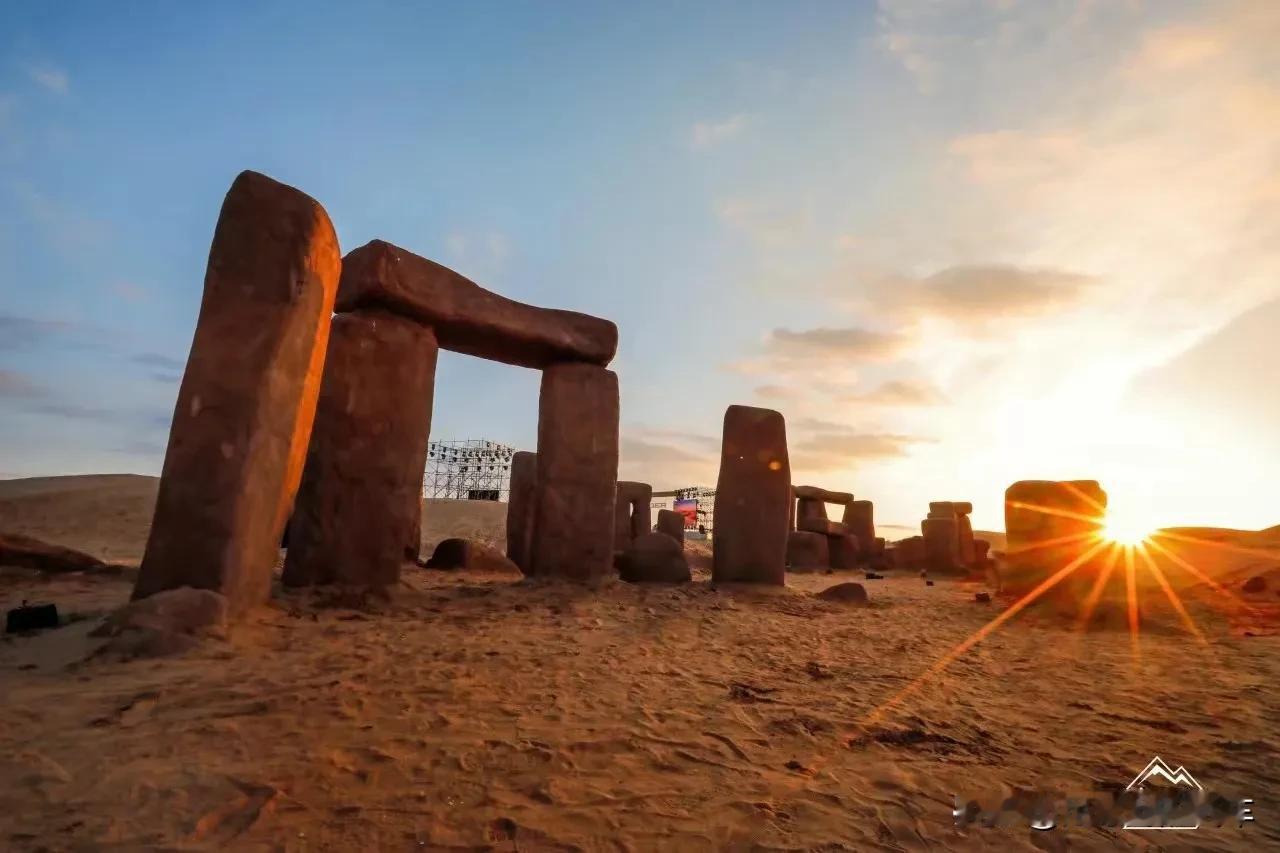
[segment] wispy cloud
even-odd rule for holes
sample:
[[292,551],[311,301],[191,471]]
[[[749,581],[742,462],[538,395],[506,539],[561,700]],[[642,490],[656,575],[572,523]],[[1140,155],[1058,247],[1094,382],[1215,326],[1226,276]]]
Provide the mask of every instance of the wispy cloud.
[[813,221],[807,211],[783,208],[768,202],[741,197],[733,197],[720,200],[715,205],[715,214],[722,223],[744,233],[758,243],[767,247],[780,247],[796,243],[807,233]]
[[180,372],[186,369],[186,360],[162,354],[150,352],[135,354],[131,359],[135,363],[147,367]]
[[881,332],[857,327],[820,327],[802,330],[779,328],[773,329],[768,338],[769,348],[776,353],[791,357],[830,359],[877,360],[888,358],[900,352],[908,341],[902,334]]
[[935,386],[927,381],[915,380],[891,380],[883,383],[871,391],[850,395],[845,399],[850,402],[892,406],[927,406],[940,405],[947,402],[946,396]]
[[52,336],[67,332],[73,329],[74,325],[65,321],[42,319],[6,314],[0,314],[0,350],[13,350],[25,348],[44,342]]
[[1024,268],[1010,265],[980,265],[976,266],[953,266],[923,277],[900,275],[887,276],[874,282],[869,289],[869,296],[876,306],[915,316],[931,316],[960,320],[980,320],[985,318],[1024,316],[1059,310],[1079,301],[1098,281],[1091,276],[1061,270]]
[[15,371],[0,368],[0,397],[18,397],[29,398],[39,396],[41,392],[39,388],[24,375]]
[[745,114],[738,114],[720,120],[698,121],[689,130],[689,144],[691,148],[701,150],[711,148],[739,136],[747,126],[749,119]]
[[28,64],[24,69],[29,79],[46,90],[59,95],[68,94],[70,83],[69,75],[65,70],[49,64]]

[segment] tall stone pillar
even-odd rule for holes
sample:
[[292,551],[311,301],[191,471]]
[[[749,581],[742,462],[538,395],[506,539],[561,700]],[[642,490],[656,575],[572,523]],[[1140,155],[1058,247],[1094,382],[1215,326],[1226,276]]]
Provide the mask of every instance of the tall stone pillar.
[[585,581],[603,577],[612,571],[619,432],[619,393],[616,373],[587,363],[561,363],[543,370],[539,404],[536,520],[533,534],[532,557],[533,573]]
[[843,522],[851,534],[857,537],[862,556],[870,556],[876,539],[874,523],[874,509],[873,502],[869,500],[853,500],[845,505],[843,517]]
[[215,590],[225,595],[235,616],[268,598],[272,571],[300,478],[315,411],[341,262],[337,238],[326,211],[309,195],[248,170],[237,177],[224,199],[210,251],[199,317],[173,418],[152,525],[133,597],[137,599],[182,585]]
[[431,328],[376,308],[338,315],[334,320],[331,343],[307,464],[291,525],[291,542],[284,569],[284,583],[291,586],[334,583],[387,587],[398,582],[402,563],[417,557],[409,542],[418,529],[421,507],[421,491],[430,427],[438,346]]
[[736,581],[785,584],[791,480],[784,418],[780,413],[767,409],[734,405],[727,408],[724,420],[721,460],[717,484],[713,547],[713,581],[726,582]]
[[536,507],[537,454],[525,451],[517,451],[512,458],[510,487],[507,517],[507,556],[527,575],[531,574],[531,549]]

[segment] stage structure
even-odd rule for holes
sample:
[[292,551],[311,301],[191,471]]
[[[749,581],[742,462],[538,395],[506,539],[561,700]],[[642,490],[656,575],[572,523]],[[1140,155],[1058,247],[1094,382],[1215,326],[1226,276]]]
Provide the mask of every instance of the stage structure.
[[515,449],[490,440],[471,439],[448,441],[431,441],[428,446],[427,462],[423,483],[423,497],[469,500],[509,501],[511,462]]
[[697,530],[709,535],[713,532],[716,489],[701,487],[687,487],[668,491],[654,492],[652,507],[655,512],[660,509],[674,510],[684,515],[686,519],[685,528],[690,531]]

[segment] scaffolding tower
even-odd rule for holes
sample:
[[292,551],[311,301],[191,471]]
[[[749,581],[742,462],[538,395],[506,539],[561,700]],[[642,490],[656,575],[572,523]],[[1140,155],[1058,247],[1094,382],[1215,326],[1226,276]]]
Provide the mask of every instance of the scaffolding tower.
[[428,448],[428,457],[423,482],[423,497],[438,498],[470,500],[509,501],[511,462],[515,449],[490,440],[480,439],[447,441],[430,441]]

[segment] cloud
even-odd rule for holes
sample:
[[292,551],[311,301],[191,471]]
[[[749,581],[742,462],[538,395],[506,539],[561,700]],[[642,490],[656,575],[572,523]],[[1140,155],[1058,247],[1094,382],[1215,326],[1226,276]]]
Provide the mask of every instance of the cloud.
[[111,286],[112,292],[120,298],[126,301],[135,303],[144,301],[147,297],[147,293],[146,289],[136,284],[129,282],[117,282]]
[[855,402],[882,405],[907,406],[932,406],[946,403],[947,399],[940,389],[927,381],[917,380],[891,380],[883,383],[873,390],[865,393],[851,395],[845,399],[849,402]]
[[1081,301],[1098,282],[1090,276],[1061,270],[1025,268],[1009,265],[951,266],[922,278],[899,274],[884,277],[871,284],[869,298],[874,304],[906,315],[939,317],[959,321],[980,320],[993,317],[1022,317],[1062,310]]
[[718,200],[715,205],[715,214],[722,223],[742,232],[764,246],[776,248],[792,245],[800,241],[811,227],[811,218],[806,211],[787,210],[766,202],[739,197]]
[[824,424],[825,428],[799,440],[791,439],[789,448],[793,468],[816,472],[847,468],[864,462],[906,457],[914,445],[933,442],[932,440],[916,436],[894,433],[861,432],[835,424]]
[[769,334],[768,345],[773,352],[786,356],[804,358],[833,359],[878,360],[888,358],[900,352],[908,342],[902,334],[885,333],[857,327],[820,327],[795,331],[785,328],[776,328]]
[[29,65],[24,69],[31,80],[45,89],[59,95],[66,95],[69,90],[69,75],[65,70],[46,64],[39,65]]
[[29,347],[43,342],[50,336],[67,332],[75,327],[72,323],[63,321],[40,319],[0,313],[0,350],[13,350]]
[[717,121],[701,121],[694,124],[689,133],[689,146],[694,149],[707,149],[718,145],[739,135],[746,127],[748,123],[748,117],[742,113]]
[[170,371],[183,372],[186,367],[186,360],[152,352],[135,354],[131,359],[134,363],[147,367]]
[[800,391],[793,387],[775,384],[766,384],[755,387],[754,394],[758,397],[767,400],[786,400],[793,399],[800,395]]
[[620,440],[619,478],[651,483],[657,491],[699,484],[714,484],[719,464],[720,438],[677,430],[638,426],[625,429]]
[[457,230],[446,235],[445,244],[450,260],[463,274],[482,279],[498,275],[505,269],[512,250],[509,238],[501,232],[493,231],[471,233]]
[[21,397],[28,398],[42,395],[42,391],[22,374],[15,371],[0,368],[0,397]]

